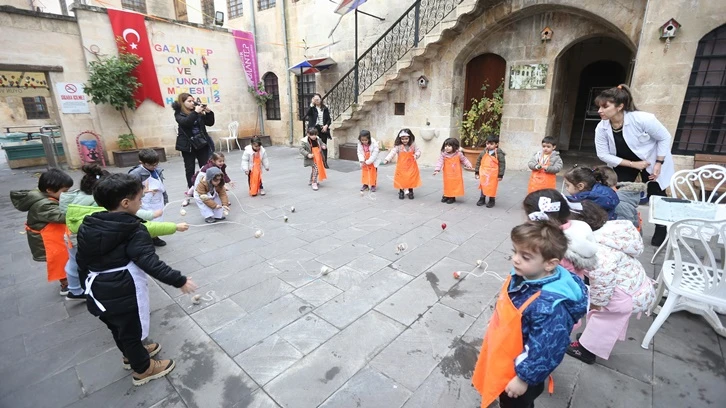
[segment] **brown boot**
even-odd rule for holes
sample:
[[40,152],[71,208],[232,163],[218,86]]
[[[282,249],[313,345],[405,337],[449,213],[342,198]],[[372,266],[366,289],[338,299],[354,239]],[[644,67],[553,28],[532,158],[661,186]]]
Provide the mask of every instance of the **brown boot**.
[[142,374],[134,373],[132,375],[132,381],[134,386],[139,386],[147,383],[152,380],[160,378],[166,375],[175,368],[175,364],[173,360],[158,360],[150,359],[150,365],[146,372]]
[[[149,357],[153,357],[158,354],[161,349],[161,348],[160,344],[156,343],[152,343],[150,344],[144,345],[144,346],[149,354]],[[122,367],[127,370],[130,370],[131,368],[130,364],[127,358],[123,356],[122,361]]]

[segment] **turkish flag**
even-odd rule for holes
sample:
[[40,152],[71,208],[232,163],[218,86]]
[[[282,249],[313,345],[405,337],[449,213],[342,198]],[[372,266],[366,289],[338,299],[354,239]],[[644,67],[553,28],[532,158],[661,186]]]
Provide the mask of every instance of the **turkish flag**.
[[143,15],[133,12],[129,12],[121,10],[107,9],[115,39],[120,39],[116,42],[119,50],[133,54],[141,57],[141,62],[133,73],[141,85],[134,94],[137,108],[147,97],[163,107],[164,103],[154,64]]

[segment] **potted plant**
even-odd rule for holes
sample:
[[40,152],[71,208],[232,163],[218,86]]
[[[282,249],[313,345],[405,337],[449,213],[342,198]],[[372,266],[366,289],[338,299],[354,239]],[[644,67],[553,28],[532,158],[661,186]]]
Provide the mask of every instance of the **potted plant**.
[[[502,80],[502,83],[493,93],[491,97],[484,96],[478,100],[473,98],[471,108],[465,113],[459,127],[462,150],[465,156],[474,164],[484,147],[487,136],[492,135],[499,136],[500,132],[503,107],[503,100],[504,84]],[[485,95],[489,85],[486,81],[482,88]]]
[[[138,144],[129,122],[128,111],[135,111],[136,105],[134,94],[137,88],[141,86],[133,72],[142,61],[138,56],[125,52],[125,47],[120,47],[119,55],[100,59],[89,64],[89,81],[84,86],[84,91],[94,104],[108,104],[118,111],[130,133],[119,135],[117,143],[120,151],[112,151],[115,164],[119,167],[128,167],[138,163]],[[153,148],[161,153],[160,158],[162,162],[166,160],[164,148]],[[118,37],[116,41],[124,41]]]

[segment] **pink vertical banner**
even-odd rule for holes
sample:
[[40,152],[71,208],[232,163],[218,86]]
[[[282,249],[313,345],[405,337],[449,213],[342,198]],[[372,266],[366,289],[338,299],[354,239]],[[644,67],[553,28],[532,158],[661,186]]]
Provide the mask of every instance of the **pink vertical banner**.
[[250,32],[238,30],[233,30],[232,32],[240,58],[249,86],[256,87],[260,80],[254,35]]

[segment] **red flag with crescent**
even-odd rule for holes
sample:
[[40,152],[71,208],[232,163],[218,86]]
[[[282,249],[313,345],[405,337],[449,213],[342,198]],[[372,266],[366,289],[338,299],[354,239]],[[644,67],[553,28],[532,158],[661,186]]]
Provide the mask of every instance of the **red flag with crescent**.
[[141,62],[134,72],[134,74],[141,85],[136,91],[134,95],[137,107],[142,104],[144,100],[149,99],[163,107],[164,103],[151,51],[151,48],[146,29],[143,15],[137,13],[111,9],[107,9],[113,32],[115,38],[119,39],[116,44],[121,52],[121,48],[125,48],[125,52],[137,55],[141,58]]

